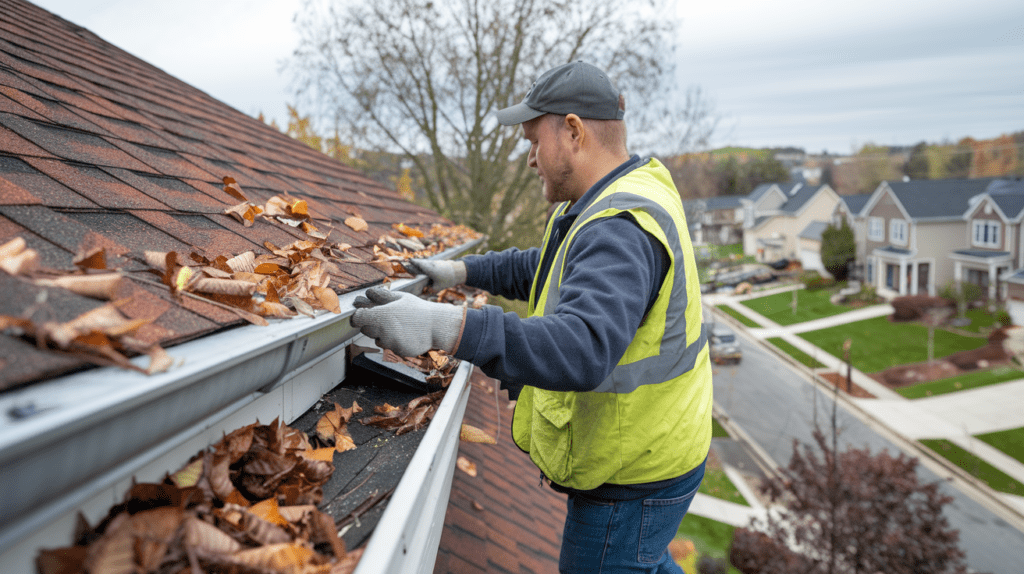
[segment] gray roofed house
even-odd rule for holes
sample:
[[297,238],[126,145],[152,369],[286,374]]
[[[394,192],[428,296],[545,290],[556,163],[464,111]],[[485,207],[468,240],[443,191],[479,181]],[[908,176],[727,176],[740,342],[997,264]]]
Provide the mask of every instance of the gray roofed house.
[[822,221],[812,221],[799,233],[799,237],[803,239],[808,239],[820,242],[824,231],[830,223]]
[[749,255],[753,255],[760,261],[776,261],[783,258],[801,261],[805,268],[823,270],[820,259],[820,232],[816,239],[799,236],[813,223],[820,223],[822,231],[830,220],[839,196],[827,185],[811,186],[800,181],[782,184],[765,184],[755,189],[744,202],[745,211],[744,252]]
[[937,180],[886,181],[881,183],[859,213],[865,229],[864,250],[858,249],[858,258],[865,268],[866,279],[884,295],[935,294],[944,286],[952,282],[976,283],[990,299],[1004,298],[1005,287],[1001,277],[1024,266],[1024,253],[1021,249],[1021,221],[1024,214],[1024,185],[1019,180],[980,178],[967,180],[951,179]]

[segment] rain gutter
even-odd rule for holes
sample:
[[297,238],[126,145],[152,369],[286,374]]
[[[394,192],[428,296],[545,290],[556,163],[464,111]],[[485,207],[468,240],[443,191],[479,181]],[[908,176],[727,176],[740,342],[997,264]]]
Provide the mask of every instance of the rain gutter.
[[[38,548],[68,546],[79,511],[93,524],[103,517],[111,505],[119,502],[133,481],[158,481],[227,432],[259,419],[266,423],[276,417],[289,424],[346,377],[346,348],[359,333],[350,323],[357,291],[339,296],[342,313],[271,321],[271,327],[247,325],[169,348],[170,355],[185,362],[164,373],[150,376],[115,368],[93,369],[0,394],[0,554],[0,564],[14,572],[32,572]],[[459,369],[376,530],[390,536],[372,537],[363,562],[392,562],[394,557],[371,555],[371,552],[402,552],[406,560],[428,558],[432,566],[450,488],[460,424],[468,396],[468,363]],[[390,289],[419,293],[427,280],[423,276],[391,282]],[[452,259],[476,246],[481,239],[436,254],[435,259]],[[411,531],[434,539],[420,540],[405,536]],[[399,545],[380,542],[376,538],[395,538]],[[432,504],[417,502],[425,495]],[[142,367],[147,358],[134,359]]]

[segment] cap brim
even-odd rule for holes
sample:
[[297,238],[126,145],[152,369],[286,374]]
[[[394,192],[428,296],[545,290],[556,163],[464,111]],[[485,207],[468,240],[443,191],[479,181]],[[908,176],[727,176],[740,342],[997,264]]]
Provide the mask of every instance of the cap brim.
[[529,107],[524,103],[520,103],[496,112],[496,116],[500,124],[508,126],[517,125],[541,116],[546,113]]

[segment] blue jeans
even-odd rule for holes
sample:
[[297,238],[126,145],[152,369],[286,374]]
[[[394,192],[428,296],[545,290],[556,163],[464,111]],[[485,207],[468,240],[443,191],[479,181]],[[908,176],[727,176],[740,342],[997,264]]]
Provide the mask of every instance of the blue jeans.
[[704,476],[704,463],[691,476],[667,488],[640,499],[619,501],[589,498],[579,494],[569,495],[567,502],[567,513],[559,562],[559,573],[609,574],[614,573],[684,573],[667,551],[667,546],[675,536]]

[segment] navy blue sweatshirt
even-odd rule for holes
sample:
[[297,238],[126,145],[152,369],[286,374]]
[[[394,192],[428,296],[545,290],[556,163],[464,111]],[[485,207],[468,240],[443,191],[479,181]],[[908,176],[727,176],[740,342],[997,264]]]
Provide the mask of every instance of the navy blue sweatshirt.
[[[462,337],[455,356],[477,365],[488,375],[499,380],[514,400],[524,384],[555,391],[590,391],[597,387],[610,373],[621,358],[655,299],[667,272],[669,258],[663,246],[627,215],[596,220],[579,231],[568,252],[558,305],[553,314],[525,319],[494,306],[468,310]],[[523,251],[515,248],[462,259],[467,265],[467,284],[510,299],[527,300],[538,265],[550,266],[555,250],[578,215],[613,181],[644,163],[635,155],[589,189],[566,214],[556,219],[547,255],[537,247]]]

